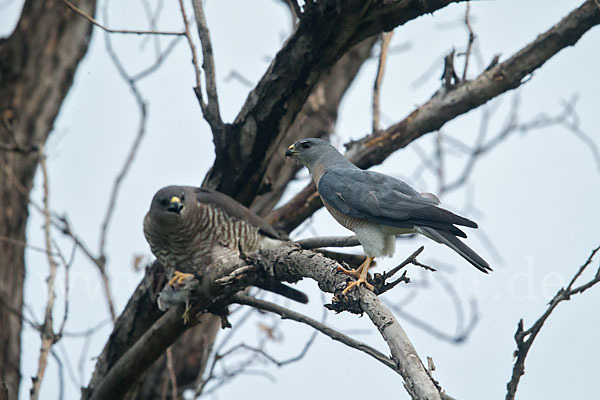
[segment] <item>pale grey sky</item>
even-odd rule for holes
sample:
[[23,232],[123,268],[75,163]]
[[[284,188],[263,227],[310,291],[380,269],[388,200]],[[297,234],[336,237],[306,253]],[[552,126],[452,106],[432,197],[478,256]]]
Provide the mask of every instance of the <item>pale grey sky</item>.
[[[546,308],[546,303],[600,243],[600,170],[588,147],[565,127],[554,126],[513,136],[480,160],[468,183],[475,209],[465,206],[465,189],[450,193],[442,199],[444,205],[458,212],[467,209],[503,258],[501,262],[475,231],[468,242],[493,264],[495,272],[485,277],[449,250],[423,239],[399,242],[395,259],[379,260],[379,270],[391,268],[421,244],[425,244],[424,261],[440,267],[438,272],[460,292],[467,320],[471,298],[477,302],[480,321],[468,340],[460,346],[443,342],[400,319],[421,357],[432,356],[437,367],[434,376],[452,396],[462,399],[503,399],[512,368],[515,330],[520,317],[528,327]],[[140,225],[154,191],[167,184],[199,184],[214,159],[211,132],[203,120],[192,89],[194,82],[188,46],[182,40],[158,72],[142,81],[139,88],[150,107],[146,137],[121,192],[108,238],[108,270],[119,311],[143,276],[131,267],[134,254],[150,254]],[[111,184],[135,135],[138,116],[132,96],[106,55],[104,34],[97,30],[48,143],[52,209],[67,213],[73,228],[95,250]],[[599,315],[600,287],[558,307],[532,347],[518,394],[519,399],[587,399],[597,392]],[[398,376],[361,353],[319,336],[303,361],[281,368],[264,366],[277,382],[254,376],[241,376],[218,392],[221,398],[247,397],[305,399],[380,395],[386,398],[408,398]],[[284,7],[274,0],[249,1],[207,1],[207,15],[215,52],[221,110],[226,121],[234,119],[249,90],[237,81],[225,81],[232,68],[256,83],[289,33],[291,23]],[[464,15],[465,5],[453,5],[397,29],[391,46],[410,41],[412,49],[389,57],[381,100],[384,125],[401,119],[438,89],[443,57],[453,47],[462,52],[468,39],[463,25],[455,22]],[[542,113],[557,115],[562,102],[578,96],[576,107],[581,129],[600,147],[599,131],[600,55],[600,28],[591,29],[578,44],[556,55],[520,89],[519,122],[527,121]],[[582,1],[481,1],[472,3],[473,25],[485,65],[498,52],[505,59],[576,7]],[[109,317],[95,268],[79,253],[71,271],[69,331],[81,331]],[[415,281],[430,282],[424,290],[402,285],[384,297],[391,302],[421,291],[405,310],[452,335],[456,319],[452,302],[436,278],[411,269]],[[364,136],[371,128],[370,100],[376,60],[369,61],[343,102],[334,140],[337,145]],[[438,185],[432,173],[414,180],[413,172],[421,160],[412,145],[394,155],[375,169],[403,178],[420,190],[436,191]],[[44,257],[28,250],[25,302],[40,319],[46,298],[45,279],[48,268]],[[112,41],[131,74],[142,69],[153,60],[154,39],[114,35]],[[384,342],[366,317],[329,314],[326,322],[344,331],[364,330],[356,336],[387,353]],[[270,344],[268,351],[282,359],[299,352],[312,330],[287,320],[280,325],[285,341]],[[110,26],[124,28],[145,28],[145,16],[140,2],[112,2],[109,6]],[[26,327],[23,338],[21,398],[26,398],[36,367],[40,342],[38,333]],[[478,109],[444,126],[443,132],[468,142],[476,137],[482,112]],[[80,382],[86,384],[111,329],[108,325],[92,338]],[[347,233],[322,209],[301,236]],[[489,104],[498,110],[491,121],[490,136],[501,130],[515,91]],[[291,306],[319,319],[322,313],[321,297],[313,281],[298,285],[312,297],[309,306]],[[76,374],[83,340],[64,338],[57,348],[60,355],[68,354]],[[55,398],[58,392],[57,365],[51,359],[42,388],[43,398]],[[166,2],[159,22],[161,29],[181,29],[179,9]],[[18,16],[19,1],[12,1],[0,11],[0,34],[5,35]],[[29,242],[42,245],[41,218],[33,211],[28,230]],[[258,339],[257,322],[246,324],[236,337],[252,343]],[[460,173],[465,158],[448,157],[447,174],[452,177]],[[417,88],[411,84],[435,63],[430,79]],[[79,392],[66,376],[66,398],[76,398]],[[416,145],[430,153],[433,135],[418,140]],[[482,67],[474,58],[470,69],[472,78]],[[294,188],[301,188],[308,177],[304,171]],[[41,199],[39,178],[32,198]],[[55,233],[68,253],[70,243]],[[170,39],[161,39],[164,48]]]

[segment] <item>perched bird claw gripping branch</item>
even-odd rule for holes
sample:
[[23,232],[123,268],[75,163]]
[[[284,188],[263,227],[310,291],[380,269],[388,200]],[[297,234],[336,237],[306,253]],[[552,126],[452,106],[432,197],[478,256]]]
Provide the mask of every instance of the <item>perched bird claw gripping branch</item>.
[[[153,197],[149,210],[144,219],[144,234],[154,255],[167,269],[172,277],[159,296],[158,303],[160,309],[164,310],[181,303],[186,303],[185,320],[188,316],[191,292],[201,284],[194,274],[201,276],[204,270],[238,258],[244,252],[248,253],[256,250],[275,248],[289,244],[284,238],[262,219],[242,205],[224,194],[207,189],[184,186],[169,186],[159,190]],[[305,294],[278,281],[268,281],[259,287],[305,304],[308,300]]]
[[343,294],[363,283],[369,290],[373,290],[373,286],[367,282],[368,269],[374,258],[393,255],[395,251],[395,235],[419,233],[435,241],[451,248],[479,270],[486,273],[492,270],[487,262],[457,237],[468,237],[458,226],[477,228],[476,223],[440,207],[437,197],[429,193],[420,193],[404,182],[391,176],[371,171],[362,170],[347,159],[328,142],[318,138],[308,138],[292,143],[284,154],[295,159],[308,168],[325,207],[338,223],[355,232],[367,256],[363,264],[355,270],[337,269],[358,279],[346,287]]

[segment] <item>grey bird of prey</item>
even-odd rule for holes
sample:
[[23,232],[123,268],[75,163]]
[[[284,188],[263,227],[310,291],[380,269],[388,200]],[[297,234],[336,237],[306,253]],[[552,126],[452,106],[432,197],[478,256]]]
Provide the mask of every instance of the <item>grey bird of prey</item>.
[[363,170],[353,164],[335,149],[329,142],[314,137],[295,142],[289,146],[285,154],[297,160],[308,168],[324,205],[336,221],[356,234],[367,256],[365,261],[357,270],[346,270],[339,267],[341,271],[358,279],[356,282],[351,282],[343,293],[347,293],[352,287],[363,284],[372,291],[374,287],[366,281],[368,268],[375,257],[392,256],[395,251],[395,235],[419,233],[454,250],[480,271],[487,273],[492,270],[487,262],[459,239],[468,237],[457,225],[472,228],[478,228],[476,223],[440,207],[437,197],[429,193],[420,193],[404,182],[391,176],[371,171]]
[[[280,247],[286,243],[285,239],[261,218],[233,199],[217,191],[187,186],[169,186],[159,190],[153,197],[149,210],[144,219],[144,234],[153,254],[170,271],[176,271],[163,293],[173,295],[163,296],[162,304],[166,306],[171,302],[180,302],[181,298],[186,298],[186,289],[192,290],[193,273],[201,273],[202,269],[239,257],[241,249],[245,254],[260,249],[267,249]],[[260,287],[305,304],[308,300],[305,294],[280,282],[264,282]],[[177,288],[182,289],[183,294],[177,295]],[[159,307],[164,308],[159,301]]]

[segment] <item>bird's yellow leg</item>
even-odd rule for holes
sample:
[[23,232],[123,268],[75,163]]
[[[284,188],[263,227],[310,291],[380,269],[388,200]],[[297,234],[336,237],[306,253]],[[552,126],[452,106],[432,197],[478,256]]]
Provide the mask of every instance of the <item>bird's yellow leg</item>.
[[187,279],[192,278],[195,276],[193,274],[185,273],[183,273],[179,271],[175,271],[173,276],[169,282],[168,283],[169,286],[175,286],[175,284],[182,285],[185,281]]
[[184,312],[182,315],[182,317],[184,325],[188,323],[189,321],[191,306],[191,305],[188,299],[187,301],[186,299],[185,306],[186,304]]
[[347,287],[343,290],[342,295],[346,295],[354,286],[358,287],[362,282],[368,290],[374,291],[374,286],[367,282],[368,270],[373,259],[373,258],[367,255],[367,259],[355,270],[347,270],[338,266],[337,270],[347,275],[357,278],[357,281],[350,282]]

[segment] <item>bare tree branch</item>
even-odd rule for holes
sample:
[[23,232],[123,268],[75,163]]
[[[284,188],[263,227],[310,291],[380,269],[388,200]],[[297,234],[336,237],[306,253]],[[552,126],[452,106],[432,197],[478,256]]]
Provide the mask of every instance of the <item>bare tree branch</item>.
[[116,207],[116,203],[119,192],[123,182],[136,156],[146,132],[147,114],[147,108],[146,103],[143,99],[135,81],[129,75],[112,46],[112,40],[109,34],[105,33],[105,39],[106,49],[121,78],[127,83],[135,100],[139,110],[139,119],[137,132],[123,165],[115,178],[111,191],[109,201],[101,227],[99,243],[98,255],[96,264],[100,272],[107,301],[112,319],[116,322],[116,315],[113,298],[110,289],[110,285],[106,270],[106,258],[105,249],[107,233]]
[[374,81],[372,104],[372,132],[375,133],[380,130],[380,92],[384,74],[389,45],[393,35],[393,31],[389,32],[383,33],[380,36],[380,53],[376,77]]
[[198,81],[194,91],[200,103],[204,118],[210,124],[216,146],[222,149],[227,144],[220,141],[224,135],[225,125],[221,119],[216,83],[216,76],[212,45],[210,34],[206,20],[203,7],[202,0],[192,0],[198,34],[201,42],[203,61],[202,66],[205,73],[205,84],[207,96],[207,101],[204,103],[200,81]]
[[186,34],[183,32],[164,31],[150,30],[138,30],[116,29],[111,29],[100,23],[87,13],[77,7],[72,3],[68,0],[61,0],[66,6],[80,16],[86,19],[91,23],[96,26],[108,33],[128,34],[147,35],[165,35],[170,36],[175,35],[182,36]]
[[273,155],[273,151],[279,144],[309,95],[324,73],[354,45],[371,36],[405,23],[415,18],[443,7],[455,1],[447,0],[431,0],[419,2],[419,7],[414,7],[411,2],[396,1],[392,2],[380,1],[365,2],[357,0],[337,2],[337,7],[329,7],[327,2],[310,3],[305,9],[296,28],[272,62],[268,70],[248,97],[244,105],[232,124],[226,126],[224,139],[218,139],[227,144],[225,151],[216,145],[216,158],[212,168],[205,178],[203,186],[221,191],[246,205],[251,203],[261,187],[266,169]]
[[244,295],[237,294],[232,297],[233,302],[250,306],[261,310],[275,313],[279,315],[284,319],[291,319],[295,321],[309,325],[318,331],[328,336],[332,339],[363,352],[371,356],[396,372],[396,366],[392,360],[377,350],[338,331],[324,324],[305,315],[267,301]]
[[[395,151],[406,146],[414,140],[430,132],[438,130],[447,122],[485,103],[500,94],[518,87],[537,69],[561,50],[576,43],[587,31],[600,23],[600,10],[594,0],[588,0],[580,7],[570,13],[559,22],[504,62],[496,65],[480,74],[476,79],[461,82],[450,90],[442,88],[432,96],[430,100],[410,113],[405,119],[391,126],[376,135],[369,135],[358,141],[348,143],[346,156],[359,167],[366,168],[379,164]],[[296,227],[322,205],[311,183],[287,203],[273,211],[273,217],[269,218],[272,225],[289,232]]]
[[[211,276],[206,275],[200,285],[202,291],[195,294],[196,302],[192,309],[192,315],[219,301],[228,302],[231,296],[245,286],[257,284],[256,280],[262,277],[291,282],[306,277],[316,280],[323,291],[335,293],[337,298],[345,287],[348,277],[335,271],[337,263],[316,253],[294,247],[285,247],[276,250],[262,251],[254,253],[245,259],[210,270]],[[168,311],[127,350],[99,382],[97,387],[89,387],[87,394],[92,399],[103,399],[106,395],[123,396],[131,385],[148,366],[190,326],[184,325],[180,317],[183,307]],[[421,399],[436,392],[439,399],[440,394],[398,323],[372,292],[365,293],[361,291],[352,292],[334,307],[337,311],[345,310],[357,313],[367,312],[384,337],[391,349],[394,360],[399,366],[398,370],[407,383],[407,390],[416,398]],[[192,317],[191,326],[197,321]]]
[[51,252],[52,247],[51,230],[51,220],[49,204],[49,185],[45,154],[42,150],[39,162],[43,177],[43,192],[44,222],[44,227],[45,243],[47,252],[46,254],[49,266],[49,274],[47,280],[47,299],[44,320],[40,333],[41,339],[41,348],[36,375],[33,379],[30,395],[31,399],[37,400],[39,396],[39,392],[47,364],[47,359],[53,345],[57,338],[53,330],[53,314],[55,298],[55,282],[58,266]]
[[476,37],[473,30],[471,26],[470,17],[470,2],[467,2],[466,5],[465,18],[464,22],[469,34],[467,46],[465,53],[464,52],[465,59],[462,77],[463,81],[467,79],[467,74],[471,53],[474,41]]
[[573,287],[575,283],[582,274],[591,264],[596,253],[600,250],[600,246],[593,250],[587,260],[579,269],[575,274],[569,283],[566,288],[561,288],[557,293],[550,301],[547,309],[535,323],[527,329],[524,329],[523,319],[520,320],[514,337],[518,349],[514,352],[515,362],[512,372],[512,376],[510,380],[507,384],[507,389],[506,400],[514,400],[520,379],[525,374],[525,360],[534,340],[540,332],[544,324],[554,310],[561,302],[570,300],[571,296],[582,293],[600,282],[600,264],[592,279],[576,287]]
[[[196,389],[196,397],[203,395],[207,395],[214,392],[221,386],[230,382],[236,376],[247,373],[252,365],[263,359],[279,367],[300,361],[306,355],[316,338],[318,331],[314,330],[298,354],[282,360],[278,359],[266,351],[266,345],[268,341],[275,340],[273,334],[277,325],[277,321],[273,327],[258,326],[263,330],[264,335],[257,346],[250,346],[243,342],[236,345],[221,354],[218,350],[215,354],[212,366],[206,379],[201,380]],[[237,364],[232,370],[223,366],[225,359],[231,357],[244,350],[251,352],[250,356]],[[222,372],[217,375],[216,370],[217,363],[221,365]],[[214,380],[218,381],[207,389],[209,383]],[[271,380],[276,381],[273,377]]]
[[360,286],[361,298],[360,303],[362,308],[367,314],[373,323],[378,329],[386,342],[392,354],[392,358],[396,364],[405,382],[405,388],[409,394],[414,399],[426,399],[433,400],[442,398],[439,389],[426,369],[413,346],[408,337],[395,317],[374,293]]

